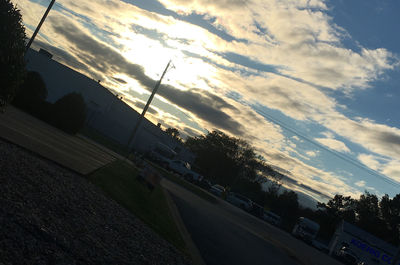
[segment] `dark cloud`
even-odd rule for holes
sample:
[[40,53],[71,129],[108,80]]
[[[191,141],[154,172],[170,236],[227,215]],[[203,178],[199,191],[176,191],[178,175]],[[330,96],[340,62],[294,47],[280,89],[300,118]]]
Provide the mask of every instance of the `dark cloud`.
[[[105,74],[124,73],[136,79],[142,85],[150,91],[154,86],[156,81],[145,75],[143,67],[139,65],[131,63],[115,50],[99,42],[79,29],[79,28],[65,20],[52,19],[51,24],[56,32],[65,37],[74,47],[75,56],[77,57],[87,65]],[[244,133],[244,129],[242,125],[222,110],[238,111],[235,107],[216,95],[209,92],[197,89],[192,89],[185,91],[180,90],[170,86],[161,86],[157,93],[171,102],[193,113],[200,118],[211,123],[213,125],[228,131],[236,135]]]
[[75,57],[63,50],[48,44],[39,40],[35,40],[34,44],[33,45],[34,48],[40,50],[38,49],[42,48],[53,54],[53,56],[57,58],[57,60],[75,69],[79,69],[79,70],[87,73],[94,74],[87,66],[87,65],[81,62]]
[[[145,106],[145,103],[144,103],[140,101],[135,101],[125,98],[124,97],[124,101],[126,101],[133,105],[137,107],[141,110],[143,110]],[[158,111],[151,106],[150,105],[147,111],[148,112],[154,115],[157,115],[158,113]],[[139,111],[140,113],[142,112],[140,111]]]
[[209,122],[215,126],[226,130],[236,135],[244,133],[243,126],[226,113],[221,110],[228,109],[234,111],[237,109],[228,103],[226,101],[219,97],[206,91],[200,90],[194,88],[186,91],[182,91],[169,86],[162,86],[159,91],[158,94],[169,100],[175,104],[195,114],[200,118]]
[[291,186],[295,187],[299,187],[304,190],[308,191],[321,197],[327,199],[331,199],[331,196],[328,195],[305,184],[299,182],[291,177],[290,177],[286,175],[282,175],[282,181]]
[[329,196],[326,194],[311,187],[307,185],[301,183],[301,184],[297,185],[300,187],[305,190],[309,191],[322,197],[329,200],[330,198],[331,200],[331,196]]
[[123,84],[127,84],[128,83],[124,80],[120,78],[112,77],[112,79],[113,79],[119,83]]
[[183,130],[185,135],[192,137],[198,136],[198,132],[189,127],[185,127]]
[[385,142],[393,148],[399,150],[399,154],[400,152],[400,135],[394,133],[388,132],[381,132],[377,134],[377,137],[379,141],[383,141]]
[[283,88],[276,86],[275,86],[270,89],[273,91],[274,96],[278,96],[280,101],[280,106],[287,109],[291,109],[296,112],[304,113],[305,116],[310,111],[310,107],[303,103],[298,101],[297,99],[293,99],[291,98],[292,96],[288,91]]

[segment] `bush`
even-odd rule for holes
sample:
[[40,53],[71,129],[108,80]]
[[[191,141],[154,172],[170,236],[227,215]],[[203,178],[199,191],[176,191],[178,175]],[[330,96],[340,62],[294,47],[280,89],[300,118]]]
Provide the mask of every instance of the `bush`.
[[3,109],[7,103],[11,101],[14,96],[19,85],[23,80],[25,72],[25,63],[24,59],[26,38],[25,29],[22,23],[22,17],[18,9],[16,9],[10,0],[2,0],[0,3],[0,109]]
[[51,119],[51,123],[55,126],[64,131],[71,134],[75,134],[81,129],[82,129],[85,122],[86,116],[86,106],[83,98],[81,94],[75,93],[70,93],[61,98],[54,103],[52,108]]
[[18,90],[13,102],[14,105],[29,112],[30,113],[36,116],[47,96],[47,89],[45,84],[42,78],[38,72],[29,71],[24,81]]

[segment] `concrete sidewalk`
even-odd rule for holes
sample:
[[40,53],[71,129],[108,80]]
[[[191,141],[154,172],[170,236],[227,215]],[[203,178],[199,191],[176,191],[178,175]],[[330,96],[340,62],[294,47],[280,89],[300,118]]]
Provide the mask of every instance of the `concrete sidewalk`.
[[81,138],[67,134],[28,114],[10,105],[9,105],[4,113],[0,114],[0,137],[8,141],[18,145],[38,154],[63,166],[81,174],[85,175],[115,160],[116,156],[111,152],[104,149]]

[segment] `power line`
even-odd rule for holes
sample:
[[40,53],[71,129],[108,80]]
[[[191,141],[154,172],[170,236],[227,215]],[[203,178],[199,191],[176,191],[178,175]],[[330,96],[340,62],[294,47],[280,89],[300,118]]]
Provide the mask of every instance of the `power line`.
[[249,104],[245,102],[241,103],[250,107],[260,114],[274,123],[277,124],[288,131],[300,137],[310,143],[316,146],[345,161],[361,169],[367,171],[371,175],[377,177],[391,185],[395,185],[400,187],[400,183],[391,179],[384,175],[364,165],[348,156],[347,156],[329,148],[305,136],[294,129],[290,128],[289,126],[275,118],[265,112],[260,110]]

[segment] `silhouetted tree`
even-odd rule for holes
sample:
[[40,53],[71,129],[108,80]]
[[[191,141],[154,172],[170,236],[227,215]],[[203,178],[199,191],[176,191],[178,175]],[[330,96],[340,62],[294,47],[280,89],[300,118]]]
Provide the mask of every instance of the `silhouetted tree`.
[[14,105],[27,111],[31,113],[36,114],[41,105],[45,100],[47,96],[47,89],[44,81],[41,76],[38,72],[29,71],[26,76],[23,82],[19,88],[13,102]]
[[24,78],[25,68],[24,54],[25,52],[25,42],[26,38],[25,29],[22,23],[22,17],[18,9],[16,9],[10,0],[2,0],[0,3],[0,110],[3,110],[6,104],[11,101],[15,94],[17,88]]
[[262,190],[261,185],[260,183],[249,180],[249,179],[242,178],[237,181],[236,181],[231,188],[231,191],[237,192],[242,194],[258,204],[264,206],[266,193]]
[[278,204],[273,207],[273,211],[277,213],[282,217],[284,229],[285,228],[289,230],[293,227],[297,220],[298,216],[299,203],[298,202],[298,195],[294,191],[290,191],[286,190],[278,196]]
[[224,133],[219,131],[214,131],[205,135],[194,137],[189,137],[185,143],[190,150],[196,154],[196,165],[208,173],[210,177],[214,177],[218,182],[224,185],[232,186],[233,183],[240,178],[246,178],[254,180],[256,176],[256,170],[263,165],[258,160],[253,148],[246,141],[233,137],[231,137]]
[[179,141],[181,141],[180,135],[180,131],[179,133],[178,129],[174,128],[167,128],[165,131],[167,134],[171,136],[175,139]]
[[55,102],[53,108],[52,119],[52,123],[57,127],[63,130],[68,133],[72,134],[76,134],[83,126],[86,118],[86,106],[83,98],[81,94],[75,93],[70,93]]
[[318,206],[319,210],[316,213],[316,218],[321,226],[321,234],[328,239],[333,233],[337,225],[341,220],[345,220],[390,243],[397,244],[400,242],[399,234],[400,228],[400,194],[395,196],[392,200],[388,195],[383,196],[380,201],[377,196],[366,191],[359,199],[352,199],[350,196],[346,197],[341,195],[337,195],[326,203],[319,203]]

